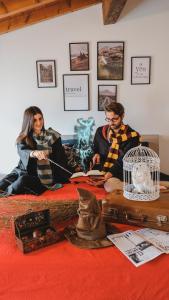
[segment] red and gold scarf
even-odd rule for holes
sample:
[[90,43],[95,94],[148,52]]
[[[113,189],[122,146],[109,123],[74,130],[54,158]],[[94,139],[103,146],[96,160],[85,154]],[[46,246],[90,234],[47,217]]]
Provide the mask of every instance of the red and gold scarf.
[[[119,148],[121,143],[129,140],[133,138],[138,137],[140,136],[138,132],[134,131],[127,133],[128,126],[123,124],[122,124],[117,134],[111,128],[111,127],[104,126],[103,129],[103,135],[111,144],[108,155],[103,167],[103,172],[109,172],[110,168],[114,165],[115,161],[119,158]],[[107,134],[106,132],[107,130]]]

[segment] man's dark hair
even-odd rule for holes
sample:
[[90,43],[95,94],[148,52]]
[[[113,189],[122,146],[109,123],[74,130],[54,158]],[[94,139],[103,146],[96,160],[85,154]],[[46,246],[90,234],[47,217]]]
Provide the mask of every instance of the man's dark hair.
[[117,102],[113,102],[106,104],[104,107],[104,111],[107,112],[113,112],[119,116],[122,116],[124,113],[124,108],[122,104]]

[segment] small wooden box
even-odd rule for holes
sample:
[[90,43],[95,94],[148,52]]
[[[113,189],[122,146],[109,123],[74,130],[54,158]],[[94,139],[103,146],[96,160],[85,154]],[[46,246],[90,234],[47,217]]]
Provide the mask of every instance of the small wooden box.
[[24,215],[22,215],[18,217],[14,220],[14,231],[16,239],[16,242],[20,250],[24,253],[28,253],[55,243],[62,239],[61,234],[57,232],[54,228],[55,227],[50,226],[50,213],[48,208],[44,210],[34,212],[30,212]]

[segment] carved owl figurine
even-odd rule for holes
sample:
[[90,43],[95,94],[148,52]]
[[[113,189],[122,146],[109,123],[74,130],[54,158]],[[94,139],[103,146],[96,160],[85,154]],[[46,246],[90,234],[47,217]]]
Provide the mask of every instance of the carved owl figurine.
[[132,173],[132,179],[133,185],[134,187],[133,192],[140,193],[149,193],[153,192],[153,180],[151,179],[151,175],[150,170],[147,164],[145,163],[136,163],[133,168]]

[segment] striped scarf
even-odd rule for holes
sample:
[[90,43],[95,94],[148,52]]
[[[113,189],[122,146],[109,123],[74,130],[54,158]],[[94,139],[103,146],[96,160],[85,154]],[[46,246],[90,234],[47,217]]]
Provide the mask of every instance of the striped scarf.
[[[52,146],[55,142],[60,136],[58,132],[55,131],[51,128],[47,129],[49,130],[43,130],[39,135],[33,134],[33,138],[35,141],[37,145],[36,149],[40,151],[44,151],[47,155],[48,157],[52,152]],[[49,161],[47,160],[37,160],[37,170],[38,176],[42,184],[47,185],[47,186],[52,184],[53,183],[53,179],[51,166]]]
[[[132,131],[126,134],[128,127],[129,126],[122,124],[118,132],[119,133],[115,133],[111,128],[109,128],[106,139],[111,143],[111,146],[110,146],[108,155],[103,167],[103,172],[109,172],[111,168],[119,157],[119,148],[121,143],[129,140],[136,137],[139,137],[139,133],[135,132],[137,131]],[[105,130],[107,126],[106,126],[102,128]],[[103,132],[103,135],[105,135],[105,132]]]

